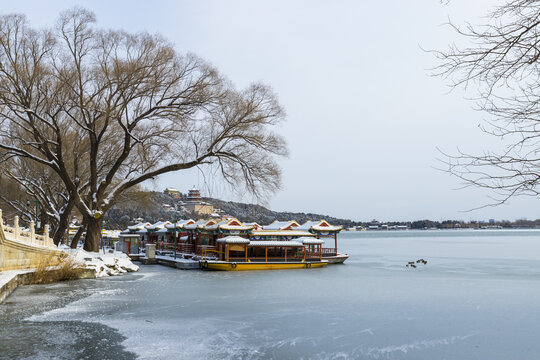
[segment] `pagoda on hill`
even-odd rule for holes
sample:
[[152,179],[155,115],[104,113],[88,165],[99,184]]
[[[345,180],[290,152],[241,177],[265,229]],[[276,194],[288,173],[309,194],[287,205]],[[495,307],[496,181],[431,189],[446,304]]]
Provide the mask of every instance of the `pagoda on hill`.
[[212,205],[207,203],[203,202],[199,191],[195,186],[189,191],[187,201],[185,202],[185,206],[189,211],[197,213],[203,215],[209,215],[213,213],[214,209]]

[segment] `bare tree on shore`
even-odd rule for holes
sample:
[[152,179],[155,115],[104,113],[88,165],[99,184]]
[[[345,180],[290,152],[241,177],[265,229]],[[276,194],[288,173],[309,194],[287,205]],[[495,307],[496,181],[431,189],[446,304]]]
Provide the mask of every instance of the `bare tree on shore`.
[[271,129],[284,119],[284,113],[274,94],[266,85],[254,84],[243,90],[237,90],[211,66],[194,55],[179,55],[171,44],[160,36],[96,29],[94,15],[86,10],[78,8],[62,13],[54,30],[38,30],[31,29],[23,15],[0,16],[0,147],[7,157],[22,158],[49,168],[58,176],[75,208],[81,213],[87,232],[84,249],[97,252],[103,216],[126,190],[165,173],[201,166],[216,166],[228,182],[258,195],[277,190],[280,184],[280,170],[275,156],[286,156],[287,150],[283,137]]
[[489,150],[477,155],[459,150],[454,154],[445,154],[447,158],[448,171],[462,180],[465,185],[491,189],[493,202],[485,206],[498,205],[515,196],[535,196],[540,195],[540,1],[522,0],[514,0],[493,9],[484,24],[478,25],[466,24],[463,28],[450,23],[455,30],[469,45],[464,47],[452,46],[447,50],[434,52],[441,61],[435,72],[449,81],[453,88],[474,88],[479,90],[475,99],[478,110],[485,112],[488,116],[482,129],[485,133],[499,138],[504,146],[501,150]]
[[74,207],[74,202],[67,192],[63,183],[54,171],[48,167],[38,163],[30,161],[25,158],[12,158],[2,163],[0,173],[15,186],[19,187],[19,192],[15,194],[0,193],[0,199],[15,209],[22,215],[22,220],[26,222],[33,221],[37,224],[49,224],[54,243],[58,245],[61,241],[69,227],[70,216]]

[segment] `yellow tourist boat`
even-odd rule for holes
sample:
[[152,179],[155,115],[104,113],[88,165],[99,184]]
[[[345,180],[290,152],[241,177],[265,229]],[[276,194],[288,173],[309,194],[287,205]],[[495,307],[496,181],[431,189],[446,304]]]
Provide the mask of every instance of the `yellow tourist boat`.
[[223,238],[217,239],[218,250],[206,250],[200,264],[202,268],[211,270],[232,271],[265,270],[298,269],[302,269],[319,268],[327,265],[328,261],[322,259],[322,240],[311,237],[298,238],[294,240],[287,240],[273,241],[269,240],[259,241],[249,239],[236,236],[228,236]]
[[270,270],[297,269],[319,268],[328,265],[327,260],[318,261],[296,262],[232,262],[220,261],[204,260],[200,262],[202,268],[211,270],[232,271]]

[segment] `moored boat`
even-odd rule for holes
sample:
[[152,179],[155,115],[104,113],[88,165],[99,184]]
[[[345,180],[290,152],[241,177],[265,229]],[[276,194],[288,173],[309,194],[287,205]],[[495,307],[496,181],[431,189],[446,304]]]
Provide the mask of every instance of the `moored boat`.
[[[156,243],[156,251],[159,255],[206,261],[217,269],[227,268],[223,263],[241,265],[241,269],[302,268],[309,262],[314,267],[342,263],[350,256],[338,252],[337,234],[342,230],[342,226],[333,226],[324,220],[306,222],[302,225],[295,221],[275,221],[271,224],[263,226],[256,223],[244,223],[234,218],[223,219],[179,220],[175,218],[174,222],[142,223],[130,227],[122,233],[122,237],[141,236],[137,243],[140,252],[148,243]],[[261,265],[266,262],[270,265]],[[231,239],[235,237],[236,243]],[[229,242],[224,242],[227,237]]]
[[[311,237],[300,238],[293,240],[266,240],[260,241],[247,239],[237,236],[228,236],[223,238],[217,239],[218,250],[206,250],[202,260],[200,262],[201,267],[205,269],[229,271],[262,270],[297,269],[306,269],[323,267],[329,263],[322,259],[322,240]],[[209,253],[218,258],[216,259],[209,259]]]
[[275,262],[274,261],[266,262],[231,262],[211,260],[201,260],[201,267],[205,269],[215,270],[234,271],[264,270],[302,269],[319,268],[328,264],[327,260],[317,261],[295,262],[287,262],[287,263],[279,261]]
[[325,220],[321,220],[319,221],[308,221],[299,226],[292,227],[293,230],[298,231],[306,231],[320,239],[334,240],[334,247],[326,248],[322,248],[322,259],[327,260],[329,264],[342,264],[349,258],[349,254],[338,253],[338,243],[337,236],[343,228],[342,226],[333,226]]

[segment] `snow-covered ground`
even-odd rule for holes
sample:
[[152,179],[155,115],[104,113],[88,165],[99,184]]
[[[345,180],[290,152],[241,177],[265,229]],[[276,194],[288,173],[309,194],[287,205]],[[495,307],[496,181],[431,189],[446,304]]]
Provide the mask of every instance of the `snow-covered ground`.
[[72,256],[77,263],[79,263],[88,269],[96,269],[96,277],[120,275],[124,273],[138,271],[139,267],[131,262],[131,261],[127,254],[117,251],[109,250],[104,253],[102,252],[88,252],[82,249],[73,249],[66,247],[60,247],[62,251],[66,252]]

